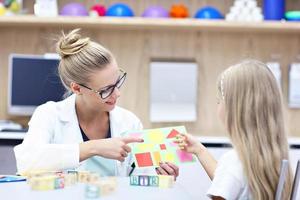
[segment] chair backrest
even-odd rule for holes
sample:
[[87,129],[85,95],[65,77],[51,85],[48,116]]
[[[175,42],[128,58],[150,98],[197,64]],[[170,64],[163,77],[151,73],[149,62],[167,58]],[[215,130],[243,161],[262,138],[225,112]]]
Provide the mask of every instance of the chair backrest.
[[286,180],[288,170],[288,166],[289,164],[288,160],[284,160],[286,159],[282,160],[281,165],[280,174],[278,183],[276,193],[275,200],[281,200],[282,192],[284,188],[284,184]]
[[291,197],[290,199],[292,200],[296,200],[297,196],[297,193],[299,189],[300,175],[300,160],[298,160],[296,169],[295,174],[295,175],[294,179],[291,193]]

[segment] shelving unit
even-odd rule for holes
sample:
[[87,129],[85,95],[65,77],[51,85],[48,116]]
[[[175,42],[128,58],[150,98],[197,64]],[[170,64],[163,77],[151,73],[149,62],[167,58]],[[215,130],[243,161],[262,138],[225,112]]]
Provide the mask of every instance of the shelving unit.
[[[203,136],[222,136],[226,134],[224,129],[217,117],[216,108],[216,88],[215,83],[218,76],[225,68],[247,58],[253,58],[266,62],[270,61],[272,54],[279,55],[282,73],[282,86],[287,114],[288,129],[291,136],[300,137],[300,109],[289,109],[287,102],[288,92],[288,79],[289,65],[295,61],[300,52],[300,23],[280,21],[252,23],[248,22],[229,22],[221,20],[200,20],[191,18],[185,19],[153,19],[137,17],[132,18],[94,17],[36,17],[31,15],[34,1],[24,0],[24,6],[28,11],[29,15],[24,15],[9,17],[0,17],[0,119],[11,119],[26,125],[30,117],[19,117],[7,115],[7,89],[8,55],[12,53],[39,54],[55,52],[55,43],[53,39],[58,37],[62,30],[66,32],[75,28],[81,28],[85,35],[107,47],[116,57],[118,64],[128,72],[128,76],[120,98],[119,105],[135,113],[142,121],[145,128],[151,128],[178,125],[185,125],[190,133]],[[150,100],[149,91],[149,63],[154,60],[168,60],[172,61],[191,60],[198,64],[197,121],[188,123],[151,123],[149,111]],[[182,1],[190,10],[191,17],[200,8],[208,5],[213,6],[220,10],[223,14],[228,12],[234,1],[230,0],[223,1],[217,0],[184,0]],[[172,0],[157,1],[151,0],[121,0],[131,6],[137,16],[141,16],[146,7],[158,4],[168,9],[171,5],[179,2]],[[300,9],[300,2],[287,0],[287,10]],[[108,7],[118,0],[98,1]],[[94,4],[92,0],[83,1],[71,0],[78,2],[83,2],[88,8]],[[60,0],[59,8],[72,1],[66,0]],[[258,4],[262,6],[262,1],[258,0]]]
[[70,28],[79,26],[83,28],[93,28],[97,29],[104,28],[111,28],[121,30],[174,30],[178,31],[182,30],[189,31],[209,31],[232,32],[245,32],[250,31],[255,32],[298,33],[300,32],[300,23],[283,21],[277,22],[272,21],[256,22],[255,23],[249,22],[230,22],[223,20],[200,20],[191,18],[185,19],[156,19],[136,17],[128,18],[102,17],[65,17],[61,16],[57,17],[37,17],[33,15],[24,15],[22,16],[4,17],[0,17],[0,27],[66,27]]

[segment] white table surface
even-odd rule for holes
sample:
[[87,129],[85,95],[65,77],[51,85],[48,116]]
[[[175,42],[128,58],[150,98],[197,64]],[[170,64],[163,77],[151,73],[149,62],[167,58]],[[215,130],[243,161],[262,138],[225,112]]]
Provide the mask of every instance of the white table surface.
[[[131,200],[179,200],[192,199],[192,198],[182,185],[176,181],[174,187],[165,189],[156,187],[132,186],[129,185],[129,177],[123,177],[118,179],[118,184],[117,188],[115,192],[109,195],[100,197],[101,199],[106,200],[126,199]],[[29,185],[25,182],[16,182],[12,183],[0,183],[0,195],[1,199],[8,199],[15,200],[13,199],[28,200],[39,200],[41,199],[46,200],[50,200],[61,199],[66,200],[70,199],[75,200],[80,200],[85,199],[85,184],[80,183],[73,186],[67,187],[63,189],[54,190],[46,191],[34,191],[30,189]]]

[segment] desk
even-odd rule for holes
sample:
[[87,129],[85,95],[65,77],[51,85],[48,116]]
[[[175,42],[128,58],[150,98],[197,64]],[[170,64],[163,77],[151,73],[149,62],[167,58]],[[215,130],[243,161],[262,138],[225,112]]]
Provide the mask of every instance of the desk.
[[[107,196],[101,197],[101,200],[116,200],[120,199],[137,200],[187,200],[192,199],[188,192],[185,191],[183,186],[176,182],[173,188],[163,189],[155,187],[129,186],[129,177],[118,178],[118,185],[117,189],[114,193]],[[80,200],[85,199],[85,184],[79,183],[73,186],[62,189],[57,190],[45,191],[32,191],[29,186],[26,182],[17,182],[13,183],[0,183],[0,195],[1,199],[9,199],[16,200],[14,199],[29,200],[41,200],[39,199],[48,200],[54,200],[58,199],[67,200],[71,199],[74,200]]]

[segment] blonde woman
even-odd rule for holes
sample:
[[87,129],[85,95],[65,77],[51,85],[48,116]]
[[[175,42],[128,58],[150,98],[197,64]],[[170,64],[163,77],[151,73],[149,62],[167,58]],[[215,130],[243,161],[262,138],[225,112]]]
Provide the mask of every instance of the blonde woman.
[[[128,144],[134,142],[144,142],[140,138],[121,137],[121,133],[130,130],[137,130],[142,129],[142,125],[139,119],[132,113],[115,105],[121,94],[120,89],[126,78],[126,72],[119,68],[115,59],[111,52],[99,44],[81,36],[78,29],[76,29],[61,37],[57,45],[57,52],[61,55],[61,60],[58,67],[59,75],[64,86],[71,95],[61,102],[49,102],[38,107],[34,113],[29,123],[29,129],[22,144],[15,147],[15,154],[19,173],[35,170],[59,170],[71,168],[81,168],[87,170],[98,172],[105,176],[125,176],[132,172],[134,168],[133,162],[130,155],[131,150]],[[174,175],[178,177],[178,167],[170,163],[162,163],[153,173]]]
[[[288,147],[283,111],[281,93],[274,77],[266,65],[258,61],[252,60],[248,60],[229,68],[222,73],[218,81],[218,115],[227,130],[234,149],[223,155],[218,164],[204,146],[200,143],[192,135],[183,135],[179,137],[177,142],[181,148],[188,152],[194,153],[212,180],[212,183],[207,194],[213,199],[243,199],[268,200],[275,199],[276,189],[279,177],[281,161],[283,159],[288,159]],[[291,177],[289,172],[282,199],[288,199],[289,194],[291,187]]]

